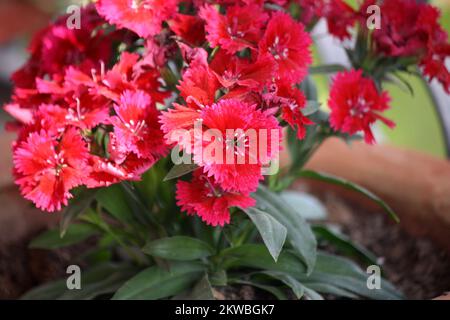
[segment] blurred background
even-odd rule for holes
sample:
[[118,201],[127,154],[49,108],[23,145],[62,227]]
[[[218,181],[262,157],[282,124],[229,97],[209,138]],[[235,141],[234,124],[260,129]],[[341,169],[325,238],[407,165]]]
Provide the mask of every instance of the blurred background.
[[[0,104],[3,105],[9,99],[11,92],[10,74],[24,63],[27,57],[26,48],[33,33],[44,26],[57,15],[64,12],[69,4],[83,4],[86,0],[0,0]],[[386,115],[397,123],[397,127],[394,131],[381,127],[377,129],[380,142],[406,147],[421,151],[442,158],[446,156],[445,141],[441,124],[426,85],[420,79],[410,78],[414,91],[414,96],[394,86],[387,86],[393,97],[392,108]],[[449,33],[450,27],[450,0],[435,0],[430,2],[439,7],[442,12],[441,22]],[[321,103],[326,103],[328,96],[328,78],[317,76]],[[4,124],[8,117],[2,109],[0,115],[0,125],[3,133]],[[349,0],[350,5],[355,5],[359,0]],[[315,64],[321,63],[317,54]],[[450,106],[450,97],[447,96],[448,105]]]

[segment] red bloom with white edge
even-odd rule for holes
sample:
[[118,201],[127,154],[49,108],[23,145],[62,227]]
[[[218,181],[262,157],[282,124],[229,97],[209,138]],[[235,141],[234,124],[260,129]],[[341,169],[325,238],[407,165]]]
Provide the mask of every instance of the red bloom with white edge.
[[110,121],[113,125],[118,144],[123,146],[126,149],[135,153],[140,158],[150,159],[162,156],[168,151],[163,141],[163,134],[159,127],[158,120],[158,113],[151,101],[151,97],[144,92],[139,91],[126,91],[121,95],[119,104],[114,106],[116,116],[111,117]]
[[338,73],[335,78],[332,86],[328,103],[331,109],[330,120],[331,126],[336,130],[351,134],[363,131],[365,136],[365,141],[370,144],[376,143],[370,126],[378,120],[380,120],[390,127],[394,127],[395,123],[388,119],[382,116],[378,112],[386,111],[389,107],[390,97],[386,91],[379,93],[372,79],[363,77],[362,70],[350,70],[352,71]]
[[228,192],[223,190],[220,184],[216,183],[213,178],[201,173],[201,169],[193,173],[193,180],[189,182],[182,181],[178,181],[176,195],[177,205],[181,207],[181,210],[186,212],[190,215],[197,215],[206,223],[213,226],[223,226],[230,223],[230,207],[239,207],[243,209],[256,205],[256,201],[252,197],[233,192]]
[[259,44],[260,54],[264,54],[268,53],[273,56],[278,66],[278,74],[281,79],[295,83],[301,82],[306,75],[310,64],[312,63],[312,59],[310,47],[312,43],[310,36],[305,30],[303,24],[296,22],[290,15],[279,12],[273,15],[269,22],[264,36]]
[[262,34],[262,28],[269,16],[262,10],[261,6],[253,4],[244,6],[236,6],[228,7],[225,15],[220,14],[214,6],[208,5],[199,9],[199,16],[206,22],[207,39],[213,47],[219,46],[231,54],[238,52],[246,48],[255,48]]
[[162,22],[172,16],[177,10],[178,0],[99,0],[97,3],[97,9],[100,15],[113,24],[133,31],[140,36],[144,38],[158,34],[162,29]]
[[[213,176],[215,180],[224,190],[238,192],[246,194],[256,191],[259,182],[263,177],[261,171],[263,166],[278,155],[280,149],[281,129],[276,118],[268,112],[257,109],[256,105],[252,105],[233,99],[224,99],[215,104],[203,108],[200,112],[204,131],[200,139],[194,134],[194,162],[203,167],[203,171],[209,176]],[[217,148],[222,155],[216,154],[215,150],[210,153],[206,150]],[[215,130],[213,134],[218,136],[209,136],[207,129]]]
[[19,144],[15,150],[13,155],[16,178],[16,182],[20,187],[22,195],[27,199],[33,201],[38,208],[51,212],[61,210],[62,205],[67,205],[69,200],[72,196],[69,190],[84,183],[84,178],[89,171],[87,166],[88,152],[86,145],[79,133],[74,129],[69,129],[62,137],[59,141],[45,131],[35,132],[31,133],[26,140]]

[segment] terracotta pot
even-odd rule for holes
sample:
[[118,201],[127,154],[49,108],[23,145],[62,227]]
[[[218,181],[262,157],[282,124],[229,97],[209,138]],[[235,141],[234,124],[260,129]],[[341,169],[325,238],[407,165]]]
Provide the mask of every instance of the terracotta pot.
[[[340,140],[332,138],[325,142],[309,162],[307,168],[332,174],[352,181],[366,188],[379,196],[391,206],[401,219],[400,226],[413,235],[427,236],[435,241],[450,251],[450,162],[417,152],[384,145],[369,146],[361,142],[354,143],[350,146]],[[353,192],[327,184],[314,184],[320,188],[334,188],[340,196],[364,203],[364,207],[376,209],[380,211],[373,202]]]

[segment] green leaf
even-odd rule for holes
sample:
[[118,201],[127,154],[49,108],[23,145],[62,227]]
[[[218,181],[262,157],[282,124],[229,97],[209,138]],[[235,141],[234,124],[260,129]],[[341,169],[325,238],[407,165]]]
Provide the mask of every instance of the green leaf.
[[115,184],[113,185],[102,189],[97,192],[96,198],[100,205],[104,208],[115,218],[119,221],[125,223],[130,223],[134,222],[132,211],[128,205],[128,201],[126,195],[123,190],[120,184]]
[[43,233],[31,241],[29,247],[32,248],[47,249],[51,250],[69,246],[81,242],[94,235],[98,233],[97,229],[89,225],[83,224],[71,224],[62,238],[59,231],[60,230],[50,230]]
[[401,89],[407,93],[409,93],[413,98],[414,96],[414,92],[413,88],[409,82],[400,75],[397,73],[393,72],[393,73],[387,75],[387,80],[393,83],[399,87]]
[[170,297],[176,295],[192,286],[204,273],[204,268],[202,265],[194,263],[175,263],[170,265],[170,270],[165,270],[159,267],[155,266],[146,269],[127,281],[116,293],[113,297],[114,300],[155,300]]
[[270,293],[279,300],[288,300],[288,299],[284,292],[278,288],[277,287],[259,283],[255,281],[235,280],[234,279],[233,283],[243,285],[248,285],[265,291]]
[[311,75],[318,74],[322,74],[335,73],[343,71],[345,71],[348,69],[344,66],[339,64],[328,64],[330,65],[326,65],[314,66],[309,68],[309,71]]
[[184,236],[175,236],[171,237],[163,238],[147,243],[143,249],[142,249],[144,253],[157,257],[172,260],[189,261],[203,258],[214,254],[214,250],[206,243],[198,239]]
[[334,246],[344,254],[350,255],[360,259],[368,265],[376,264],[377,258],[374,254],[363,247],[357,244],[352,242],[348,237],[336,230],[330,227],[322,225],[317,225],[312,227],[314,232],[319,240],[325,240],[330,244]]
[[402,295],[387,281],[381,278],[381,289],[370,290],[367,286],[367,280],[369,275],[362,270],[353,262],[347,259],[322,252],[319,252],[317,260],[316,267],[313,273],[308,277],[300,275],[297,279],[304,285],[316,290],[324,292],[317,286],[324,285],[328,289],[332,288],[337,289],[337,294],[342,295],[349,293],[350,297],[355,294],[361,297],[372,299],[401,299]]
[[180,164],[178,165],[174,165],[171,169],[166,176],[163,181],[168,181],[173,179],[178,178],[196,170],[199,167],[195,164]]
[[219,270],[215,272],[214,272],[209,275],[209,279],[212,285],[217,286],[226,286],[228,282],[228,279],[227,274],[225,270]]
[[280,272],[268,271],[264,271],[263,274],[265,274],[282,282],[286,285],[291,288],[297,299],[301,299],[303,297],[305,290],[304,286],[298,281],[293,277],[288,274]]
[[256,208],[251,208],[244,210],[253,222],[257,228],[267,248],[276,262],[286,239],[287,233],[287,229],[272,216],[267,213]]
[[297,210],[288,205],[285,200],[275,193],[269,191],[268,189],[261,185],[253,196],[257,201],[257,208],[268,213],[287,228],[287,239],[290,244],[306,264],[308,273],[311,273],[314,267],[316,257],[317,245],[315,237],[310,226],[300,214],[298,214]]
[[212,287],[207,274],[205,274],[195,285],[188,293],[181,294],[173,298],[175,300],[215,300]]
[[105,263],[96,266],[86,271],[81,272],[81,290],[69,290],[67,287],[66,279],[63,279],[48,283],[33,289],[21,297],[22,300],[52,300],[59,299],[63,300],[84,299],[93,299],[101,295],[114,293],[119,287],[137,271],[135,267],[124,264]]
[[318,94],[317,89],[315,83],[312,79],[311,76],[307,76],[304,81],[300,84],[300,89],[304,92],[307,99],[307,100],[318,101]]
[[327,210],[323,204],[319,200],[313,196],[309,194],[301,192],[288,190],[281,193],[280,192],[280,196],[306,220],[324,220],[327,216]]
[[334,184],[339,185],[350,190],[356,191],[364,195],[372,200],[381,206],[388,214],[394,221],[399,222],[399,218],[389,206],[377,196],[368,190],[349,181],[332,175],[320,172],[309,170],[302,170],[297,176],[299,177],[310,178]]
[[321,104],[317,101],[308,100],[305,107],[301,109],[303,115],[305,116],[309,116],[319,111]]
[[305,286],[303,286],[304,290],[304,294],[308,300],[324,300],[323,296],[321,295],[316,291],[312,289]]
[[66,233],[67,229],[72,222],[89,207],[92,202],[95,198],[98,189],[78,189],[78,192],[74,196],[74,197],[66,208],[61,215],[60,226],[60,230],[61,238]]
[[223,267],[226,269],[239,269],[243,267],[256,269],[257,270],[266,270],[284,272],[298,277],[306,275],[306,267],[298,257],[291,250],[283,250],[279,256],[277,262],[274,261],[264,245],[260,244],[246,244],[238,247],[224,249],[220,255],[223,259]]

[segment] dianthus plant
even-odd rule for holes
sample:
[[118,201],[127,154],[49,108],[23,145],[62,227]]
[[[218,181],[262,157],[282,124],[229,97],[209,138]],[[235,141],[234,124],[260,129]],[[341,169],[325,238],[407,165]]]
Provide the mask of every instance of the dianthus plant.
[[[250,285],[278,299],[294,298],[319,299],[330,296],[353,298],[394,299],[402,297],[387,281],[381,280],[381,290],[371,290],[367,284],[367,273],[359,267],[377,263],[375,257],[320,220],[325,214],[324,206],[311,195],[287,190],[297,178],[317,179],[338,184],[364,194],[378,203],[395,219],[393,211],[372,193],[343,179],[304,169],[304,164],[327,137],[337,136],[348,141],[361,138],[368,144],[376,143],[372,125],[378,122],[393,128],[395,124],[382,114],[390,107],[390,95],[382,88],[385,81],[401,80],[400,73],[422,74],[431,79],[436,79],[449,91],[449,73],[444,64],[450,50],[445,31],[438,24],[439,11],[430,5],[410,0],[366,0],[356,9],[341,1],[313,0],[213,0],[100,0],[81,9],[80,28],[68,28],[68,15],[59,18],[35,36],[29,48],[30,59],[12,78],[15,88],[12,100],[4,108],[16,119],[7,126],[19,134],[12,148],[15,180],[24,198],[34,203],[37,208],[60,215],[60,228],[43,233],[31,243],[32,247],[54,249],[93,239],[75,247],[80,251],[74,264],[82,265],[82,290],[67,290],[65,280],[45,284],[29,292],[24,298],[112,298],[117,299],[216,298],[221,287]],[[327,23],[329,32],[346,50],[351,66],[331,65],[313,66],[311,31],[320,19]],[[318,101],[312,73],[333,73],[328,101]],[[376,5],[382,12],[378,27],[368,29],[369,9]]]

